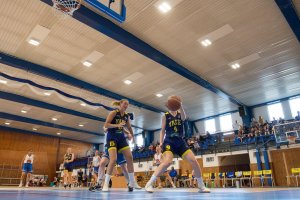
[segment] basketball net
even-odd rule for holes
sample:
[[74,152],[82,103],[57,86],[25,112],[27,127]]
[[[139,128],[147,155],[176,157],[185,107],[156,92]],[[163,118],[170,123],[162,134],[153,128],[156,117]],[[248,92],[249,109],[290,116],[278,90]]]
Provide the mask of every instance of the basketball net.
[[56,17],[64,19],[69,17],[73,15],[74,11],[78,10],[80,8],[82,0],[52,0],[53,4],[53,5],[52,9],[54,14]]

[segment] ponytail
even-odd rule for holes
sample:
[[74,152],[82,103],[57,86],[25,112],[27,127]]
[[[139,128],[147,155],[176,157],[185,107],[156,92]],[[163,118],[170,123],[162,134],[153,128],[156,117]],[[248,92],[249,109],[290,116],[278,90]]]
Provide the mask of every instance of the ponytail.
[[128,103],[128,100],[126,99],[122,99],[118,101],[114,101],[112,102],[112,106],[116,106],[114,107],[120,106],[122,102],[127,101]]

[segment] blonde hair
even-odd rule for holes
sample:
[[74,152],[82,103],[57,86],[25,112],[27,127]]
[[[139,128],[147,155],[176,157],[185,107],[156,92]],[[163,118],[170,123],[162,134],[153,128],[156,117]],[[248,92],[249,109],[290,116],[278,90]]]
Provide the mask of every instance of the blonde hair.
[[122,99],[118,101],[113,101],[112,104],[112,106],[117,106],[115,107],[122,105],[120,104],[124,102],[128,102],[128,100],[127,99]]

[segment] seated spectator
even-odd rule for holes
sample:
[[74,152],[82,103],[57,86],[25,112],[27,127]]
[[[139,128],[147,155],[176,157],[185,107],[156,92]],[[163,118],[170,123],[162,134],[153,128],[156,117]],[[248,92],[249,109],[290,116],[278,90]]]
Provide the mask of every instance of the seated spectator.
[[53,187],[57,187],[58,185],[58,178],[56,177],[54,177],[53,183]]
[[170,176],[175,185],[176,185],[177,178],[177,174],[178,176],[176,169],[175,171],[174,167],[172,167],[169,173]]

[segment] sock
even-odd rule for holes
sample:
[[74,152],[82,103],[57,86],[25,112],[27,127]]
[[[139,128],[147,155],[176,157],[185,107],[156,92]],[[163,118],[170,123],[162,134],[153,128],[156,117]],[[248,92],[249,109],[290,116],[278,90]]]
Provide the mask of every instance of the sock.
[[198,177],[200,178],[196,178],[198,185],[199,188],[204,188],[205,186],[204,182],[203,181],[202,177]]
[[134,173],[128,173],[129,181],[129,186],[134,187]]
[[154,175],[152,175],[149,181],[149,182],[152,186],[155,181],[156,181],[157,177]]
[[124,173],[124,176],[128,184],[129,184],[130,180],[129,182],[129,177],[128,173]]
[[110,179],[111,179],[111,175],[106,174],[105,176],[105,180],[104,184],[109,185]]

